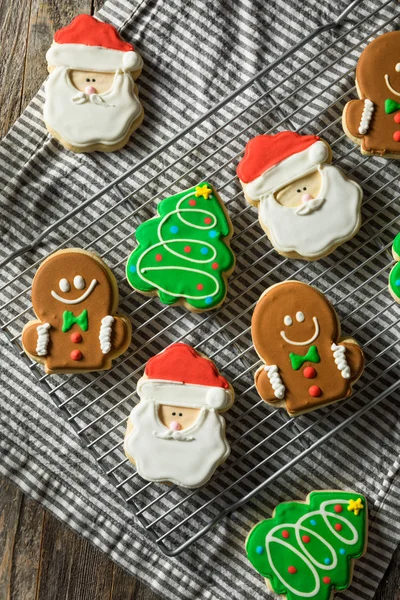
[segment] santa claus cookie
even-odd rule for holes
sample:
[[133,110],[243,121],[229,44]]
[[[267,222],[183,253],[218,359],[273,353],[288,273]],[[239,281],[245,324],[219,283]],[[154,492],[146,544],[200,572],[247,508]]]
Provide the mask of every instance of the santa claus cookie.
[[394,299],[400,304],[400,232],[396,237],[393,244],[392,251],[393,256],[396,261],[398,261],[392,269],[389,276],[389,290]]
[[38,319],[30,322],[24,327],[22,334],[22,344],[25,351],[33,360],[44,364],[47,373],[66,373],[85,372],[109,369],[113,360],[126,350],[131,340],[131,326],[127,317],[115,315],[118,304],[118,288],[114,275],[104,262],[93,253],[79,249],[65,249],[50,255],[42,264],[35,275],[32,285],[32,301],[33,309]]
[[265,364],[258,369],[255,376],[255,382],[258,392],[263,400],[275,406],[284,406],[291,416],[307,412],[350,396],[352,392],[352,386],[362,374],[364,366],[364,359],[362,351],[354,339],[340,337],[340,325],[333,307],[319,291],[305,283],[294,281],[287,281],[272,286],[262,294],[253,313],[251,329],[253,341],[256,351]]
[[346,104],[343,114],[343,127],[346,135],[361,147],[361,153],[365,155],[379,155],[388,158],[400,158],[400,59],[399,55],[400,39],[400,31],[392,31],[377,38],[366,47],[359,58],[356,71],[356,81],[357,91],[360,99],[352,100]]
[[367,503],[365,497],[355,492],[333,491],[314,491],[309,494],[305,502],[286,502],[278,505],[274,511],[272,518],[261,521],[250,532],[246,541],[246,550],[247,556],[253,566],[265,579],[269,589],[289,600],[300,600],[306,598],[314,600],[332,600],[335,591],[347,589],[352,581],[354,562],[366,552],[368,536],[368,524]]
[[250,140],[246,146],[244,157],[237,167],[237,174],[242,184],[246,200],[251,204],[258,206],[260,223],[276,250],[283,256],[308,260],[315,260],[329,254],[339,245],[353,237],[357,232],[361,223],[360,211],[362,196],[362,191],[359,185],[346,177],[338,168],[331,165],[331,148],[316,135],[301,135],[288,130],[274,135],[260,135]]
[[131,462],[135,464],[139,475],[148,481],[159,482],[170,482],[186,488],[196,488],[208,481],[216,469],[229,456],[230,448],[225,437],[225,419],[219,414],[231,407],[234,397],[233,389],[225,378],[220,375],[214,363],[184,343],[177,343],[170,346],[147,362],[144,375],[138,382],[137,389],[140,401],[131,412],[128,422],[124,448],[126,455]]
[[44,121],[49,132],[66,148],[74,152],[113,151],[122,148],[128,141],[131,134],[142,122],[144,114],[138,98],[137,89],[134,81],[140,74],[143,62],[140,56],[131,44],[122,40],[114,27],[86,14],[82,14],[74,18],[70,24],[55,33],[53,43],[46,55],[50,75],[46,83],[45,90]]
[[206,182],[163,200],[157,206],[158,215],[140,225],[135,232],[138,245],[128,259],[126,272],[128,281],[133,288],[147,295],[158,295],[161,301],[169,305],[182,304],[190,311],[199,312],[215,308],[224,302],[227,291],[227,280],[235,265],[235,258],[229,244],[233,231],[231,222],[223,204],[218,195],[211,185]]

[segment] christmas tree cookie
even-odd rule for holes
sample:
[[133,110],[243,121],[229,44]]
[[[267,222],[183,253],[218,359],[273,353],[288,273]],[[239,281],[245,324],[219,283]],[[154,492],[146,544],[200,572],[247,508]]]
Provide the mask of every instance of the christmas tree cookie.
[[393,256],[397,263],[392,269],[389,276],[389,290],[395,300],[400,304],[400,232],[395,238],[392,249]]
[[205,182],[178,194],[162,200],[158,206],[158,216],[142,223],[136,231],[137,246],[128,259],[126,272],[128,281],[133,288],[147,295],[158,295],[162,302],[169,305],[182,304],[191,311],[200,312],[217,307],[224,301],[227,291],[227,279],[234,269],[235,259],[229,243],[233,230],[229,217],[222,202],[211,185]]
[[359,558],[366,552],[368,523],[366,498],[354,492],[332,491],[316,491],[309,494],[305,502],[286,502],[277,506],[272,517],[257,524],[251,531],[246,542],[246,552],[251,563],[266,580],[268,587],[274,592],[282,595],[288,600],[299,600],[305,598],[311,598],[315,600],[328,600],[332,598],[335,591],[345,589],[351,584],[354,560]]

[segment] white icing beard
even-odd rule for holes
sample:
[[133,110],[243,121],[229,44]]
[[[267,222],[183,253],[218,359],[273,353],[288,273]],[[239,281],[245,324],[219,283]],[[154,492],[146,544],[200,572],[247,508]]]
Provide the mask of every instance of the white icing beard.
[[220,463],[229,455],[230,449],[225,437],[224,419],[215,410],[202,407],[196,422],[189,427],[174,433],[160,421],[158,415],[158,405],[148,399],[143,399],[132,411],[130,417],[133,429],[125,440],[125,448],[128,454],[134,458],[139,475],[148,481],[171,482],[184,487],[195,488],[206,482]]
[[301,211],[298,206],[293,208],[282,206],[277,202],[272,194],[261,198],[259,208],[261,221],[268,229],[272,243],[277,250],[284,253],[295,252],[302,256],[311,258],[321,255],[331,247],[349,238],[357,231],[360,221],[361,192],[359,186],[354,182],[344,178],[340,170],[333,166],[327,165],[318,168],[322,178],[321,191],[317,199],[311,201],[310,211]]
[[46,99],[44,107],[44,119],[47,126],[54,131],[64,140],[73,146],[82,149],[93,144],[98,143],[113,145],[125,138],[134,120],[140,115],[141,106],[137,97],[134,92],[134,83],[131,75],[120,70],[116,72],[111,89],[104,93],[88,96],[75,88],[70,80],[68,68],[60,66],[53,70],[46,83]]

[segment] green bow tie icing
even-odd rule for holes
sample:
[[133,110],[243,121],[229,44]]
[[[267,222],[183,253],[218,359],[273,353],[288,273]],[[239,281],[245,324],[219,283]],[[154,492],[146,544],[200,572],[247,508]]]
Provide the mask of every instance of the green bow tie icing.
[[308,352],[304,356],[293,353],[293,352],[289,354],[290,361],[293,369],[298,370],[305,362],[320,363],[320,357],[316,346],[314,345],[309,348]]
[[305,598],[316,600],[330,600],[336,590],[345,590],[351,583],[353,567],[352,561],[361,557],[366,550],[368,534],[367,503],[365,497],[355,492],[331,491],[315,491],[308,495],[306,502],[285,502],[277,506],[271,518],[261,521],[252,529],[247,538],[246,545],[247,557],[253,566],[268,582],[268,586],[277,594],[284,595],[287,600],[301,600]]
[[390,99],[386,99],[385,102],[385,112],[386,114],[390,114],[399,110],[400,110],[400,103],[397,102],[397,101]]
[[74,324],[76,324],[80,327],[82,331],[88,331],[88,312],[85,308],[80,314],[81,315],[76,316],[70,311],[64,311],[63,316],[63,320],[62,331],[65,332],[69,331]]

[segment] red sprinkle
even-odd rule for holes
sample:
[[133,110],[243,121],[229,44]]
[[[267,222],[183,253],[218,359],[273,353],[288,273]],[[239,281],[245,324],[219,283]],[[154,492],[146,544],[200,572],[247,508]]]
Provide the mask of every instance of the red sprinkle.
[[289,532],[290,531],[284,530],[282,532],[282,537],[286,539],[288,539],[290,535]]
[[306,535],[303,535],[302,537],[302,541],[305,543],[309,543],[311,540],[310,536]]
[[336,513],[340,513],[344,510],[343,509],[342,505],[338,504],[334,506],[334,510]]
[[191,247],[189,246],[185,246],[184,248],[184,252],[186,253],[190,253],[191,251]]
[[198,291],[199,289],[199,291],[203,290],[204,287],[203,284],[199,283],[196,287]]
[[336,523],[334,527],[336,531],[341,531],[342,529],[342,525],[340,523]]
[[78,361],[82,359],[83,356],[80,350],[74,349],[76,350],[71,351],[71,352],[70,356],[72,360]]
[[212,219],[210,217],[206,217],[204,220],[205,225],[206,224],[210,224],[212,223]]
[[400,142],[400,131],[396,131],[393,135],[393,137],[394,141],[399,142]]
[[291,574],[293,574],[297,573],[297,569],[293,566],[289,566],[288,568],[288,572]]
[[330,577],[326,576],[324,576],[322,581],[324,582],[322,583],[329,584],[331,581]]
[[219,268],[219,264],[217,262],[213,262],[215,263],[212,263],[212,268],[213,270],[217,270]]
[[162,259],[162,255],[160,254],[156,254],[155,258],[157,262],[160,262]]
[[82,337],[80,333],[78,332],[76,332],[71,334],[71,338],[70,338],[73,343],[80,343],[82,341]]
[[192,206],[196,206],[196,200],[192,199],[193,200],[189,200],[189,205]]
[[317,373],[315,369],[315,368],[308,366],[310,367],[305,367],[303,371],[303,375],[308,379],[312,379],[316,377]]
[[399,112],[397,113],[396,113],[394,117],[394,121],[396,124],[400,124],[400,112]]
[[322,392],[321,388],[318,386],[314,385],[309,388],[309,394],[313,397],[317,397],[321,396]]

